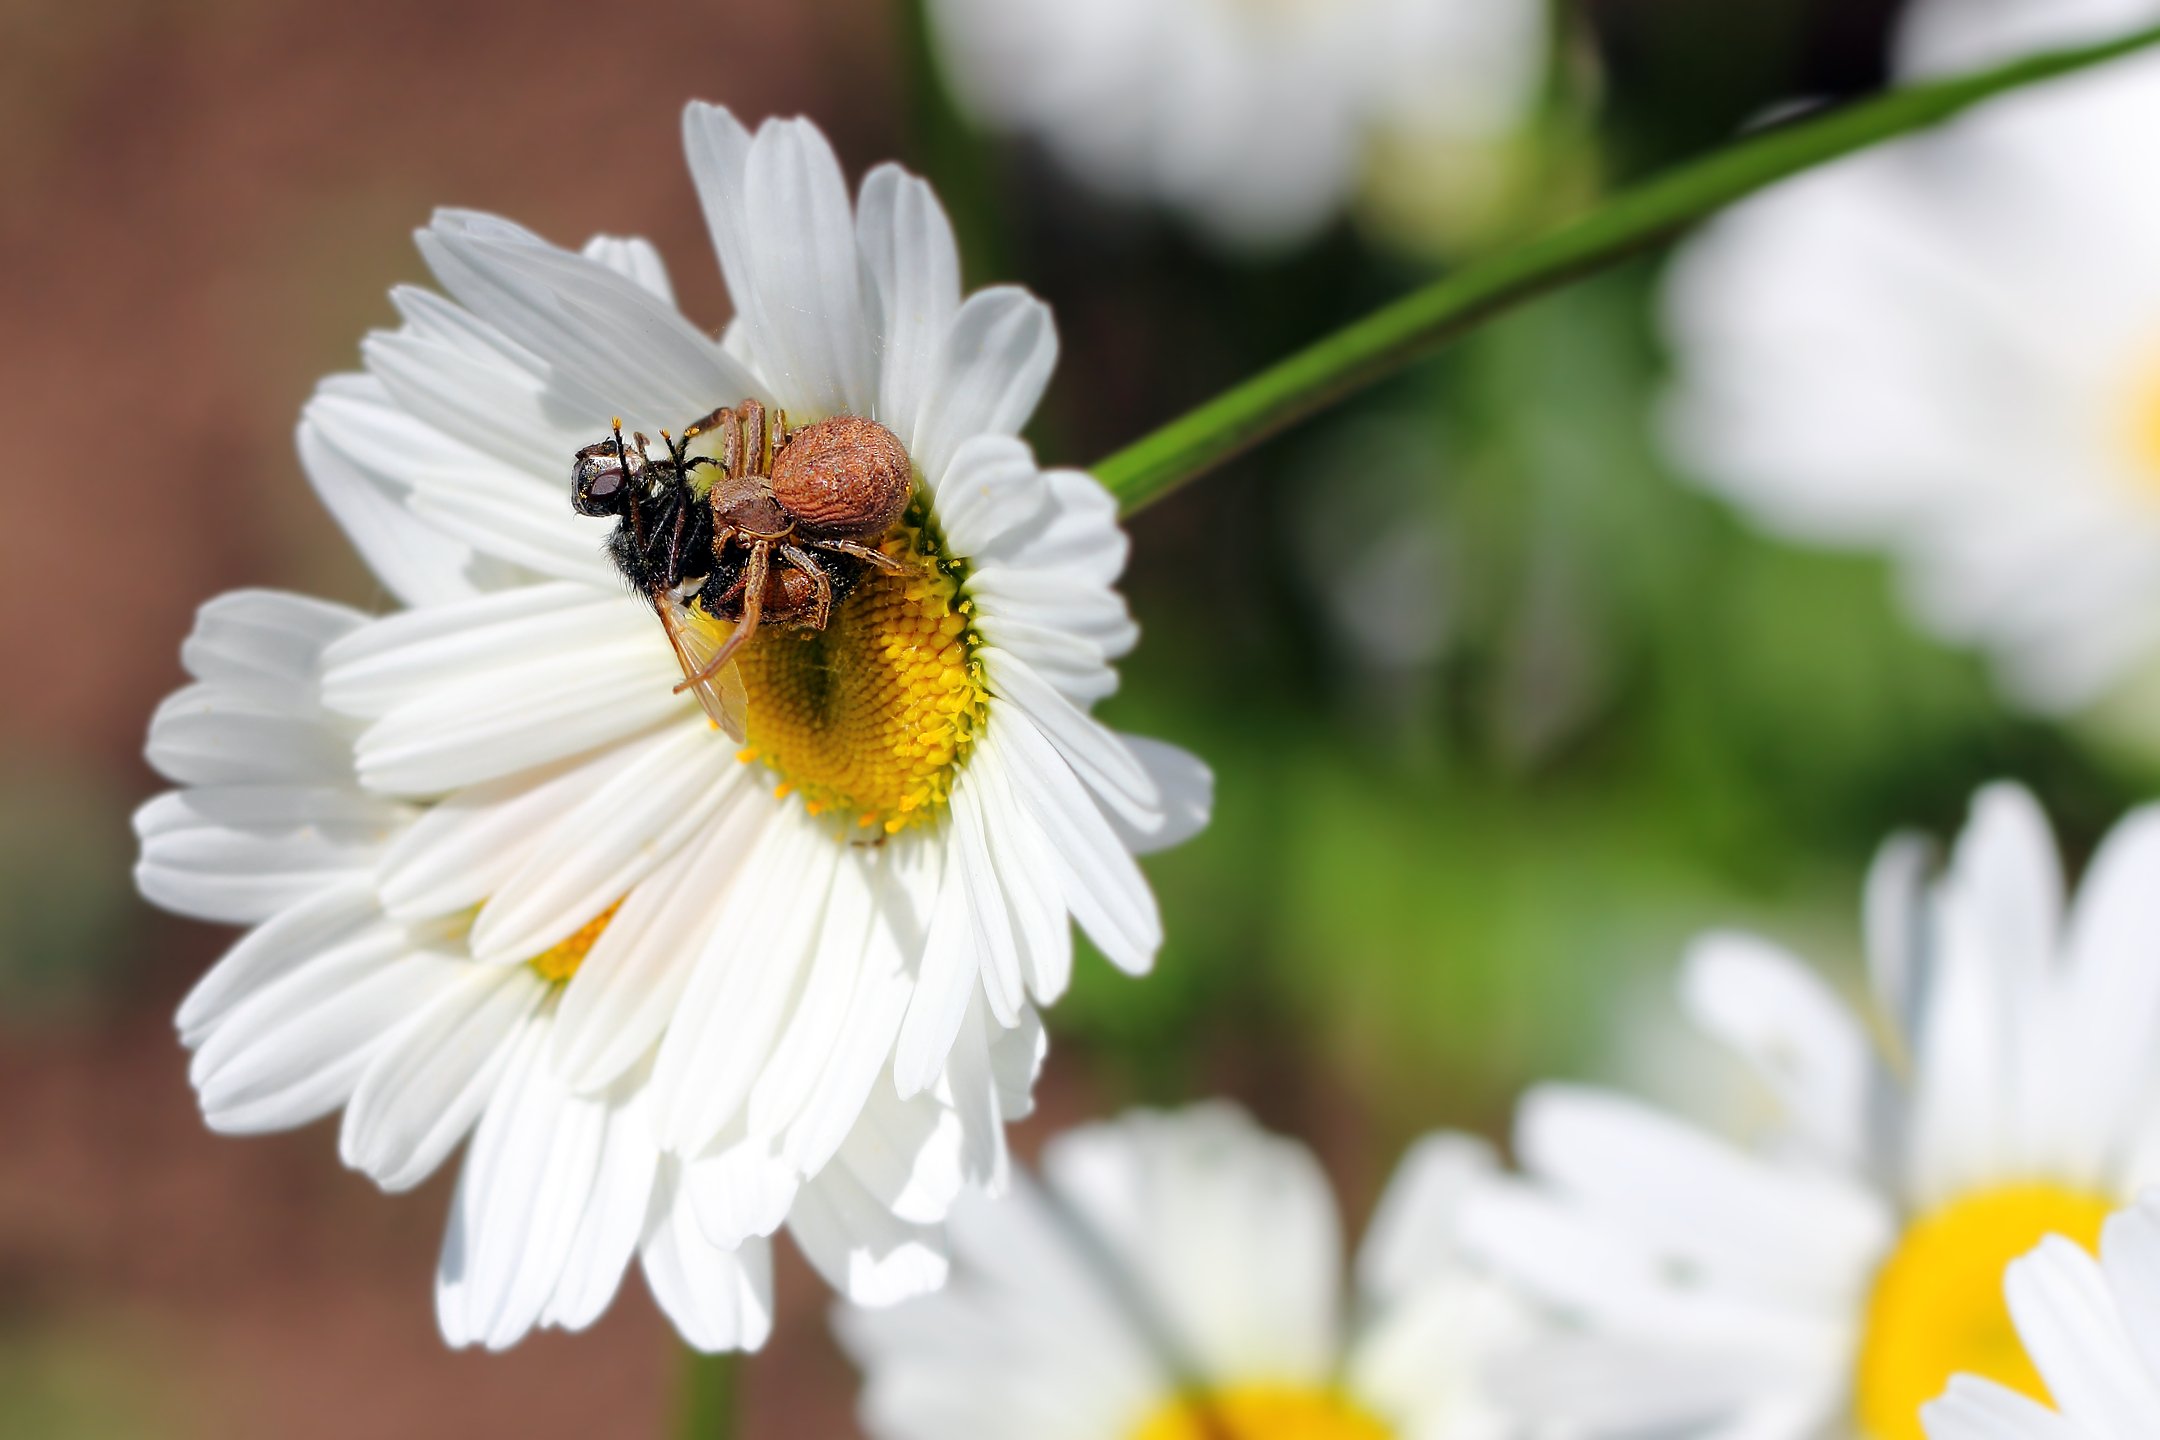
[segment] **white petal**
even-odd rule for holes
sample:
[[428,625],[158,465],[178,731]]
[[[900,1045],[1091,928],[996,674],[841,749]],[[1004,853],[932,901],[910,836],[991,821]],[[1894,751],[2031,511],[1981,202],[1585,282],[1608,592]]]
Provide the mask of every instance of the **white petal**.
[[986,645],[981,652],[992,690],[1020,710],[1049,741],[1104,808],[1134,830],[1151,830],[1161,823],[1162,797],[1155,788],[1153,778],[1112,732],[1084,712],[1016,657]]
[[1978,909],[1981,919],[1978,927],[1986,936],[1999,962],[2021,987],[2037,987],[2055,947],[2062,919],[2064,882],[2052,832],[2043,812],[2029,791],[2013,784],[1995,784],[1982,789],[1973,800],[1971,817],[1955,848],[1945,884]]
[[313,698],[325,649],[368,620],[366,615],[350,608],[305,596],[266,590],[240,590],[216,596],[199,607],[194,626],[181,648],[181,660],[190,675],[201,681],[266,686],[289,693],[297,700]]
[[[990,1036],[1007,1028],[988,1013],[980,987],[971,990],[969,1003],[946,1057],[939,1090],[957,1124],[959,1174],[969,1184],[993,1196],[1004,1193],[1010,1182],[1010,1161],[999,1079],[991,1054]],[[932,1196],[933,1204],[919,1212],[895,1201],[896,1210],[905,1218],[926,1219],[939,1217],[949,1197]]]
[[390,298],[407,322],[398,332],[373,332],[362,341],[362,357],[385,398],[429,429],[539,477],[568,476],[567,455],[590,439],[591,407],[572,407],[551,379],[544,363],[496,329],[435,292],[402,285],[393,289]]
[[566,1269],[597,1180],[608,1118],[606,1102],[574,1098],[546,1066],[547,1026],[543,1018],[527,1026],[479,1123],[460,1178],[437,1277],[437,1318],[450,1345],[482,1344],[499,1351],[517,1342],[538,1322]]
[[[671,659],[661,669],[651,643],[644,639],[583,646],[509,663],[441,687],[396,708],[368,728],[357,743],[361,783],[379,792],[415,796],[439,794],[542,766],[619,741],[688,714],[684,697],[670,693],[676,669]],[[653,638],[666,648],[656,626]]]
[[[857,210],[858,243],[871,284],[869,299],[875,306],[879,368],[877,403],[872,415],[892,430],[912,455],[916,449],[918,421],[933,383],[938,350],[960,303],[960,265],[950,225],[930,185],[892,165],[880,165],[864,178]],[[968,546],[955,541],[964,554]]]
[[1011,917],[1029,994],[1040,1004],[1051,1004],[1063,993],[1070,979],[1072,960],[1071,925],[1059,886],[1057,862],[1039,825],[1021,801],[996,756],[984,754],[971,763],[966,783],[980,799],[983,829],[1002,904]]
[[750,792],[749,769],[732,755],[723,738],[700,726],[668,726],[649,744],[638,745],[636,759],[551,824],[525,860],[484,905],[474,923],[470,943],[475,958],[485,963],[527,960],[572,934],[616,903],[726,807],[763,801]]
[[1924,974],[1925,926],[1925,882],[1933,860],[1933,848],[1922,836],[1897,834],[1883,844],[1870,867],[1865,888],[1864,913],[1870,976],[1876,999],[1899,1036],[1909,1042],[1917,1028]]
[[1001,1027],[989,1035],[989,1062],[995,1103],[1005,1122],[1016,1122],[1034,1113],[1034,1090],[1047,1055],[1047,1034],[1038,1012],[1031,1007],[1023,1012],[1018,1025],[1010,1028]]
[[1212,815],[1214,783],[1211,769],[1196,756],[1176,746],[1152,738],[1114,732],[1112,737],[1127,749],[1147,776],[1156,796],[1157,812],[1144,828],[1128,828],[1122,815],[1111,816],[1132,854],[1147,855],[1180,845],[1206,827]]
[[651,1293],[688,1345],[705,1352],[760,1349],[770,1333],[772,1308],[770,1243],[753,1239],[730,1251],[713,1245],[704,1237],[682,1191],[679,1162],[663,1160],[640,1255]]
[[950,1267],[942,1237],[936,1228],[909,1224],[894,1217],[842,1166],[832,1166],[804,1188],[789,1218],[789,1229],[813,1266],[847,1301],[868,1306],[887,1306],[934,1291],[943,1285]]
[[987,553],[1025,526],[1045,516],[1051,504],[1050,491],[1026,443],[1011,435],[981,434],[964,439],[937,482],[934,498],[939,525],[954,553],[971,556]]
[[[2147,1119],[2151,1113],[2150,1062],[2160,1039],[2160,877],[2160,809],[2146,807],[2125,818],[2104,840],[2087,870],[2070,924],[2057,1049],[2044,1057],[2045,1074],[2036,1078],[2054,1087],[2056,1129],[2045,1136],[2063,1174],[2097,1180],[2119,1161],[2122,1136]],[[2160,1178],[2158,1172],[2133,1177],[2140,1182]]]
[[694,100],[686,106],[683,118],[683,134],[686,156],[728,290],[739,311],[731,336],[750,324],[748,307],[755,293],[755,276],[751,265],[749,231],[756,218],[750,208],[746,177],[753,137],[725,108]]
[[492,1095],[518,1033],[545,999],[549,987],[528,969],[464,965],[454,987],[419,1014],[370,1063],[345,1111],[339,1150],[346,1165],[364,1171],[387,1191],[405,1190],[425,1179],[466,1134]]
[[927,901],[911,885],[907,865],[888,863],[868,867],[877,916],[868,933],[855,987],[828,1058],[785,1141],[785,1153],[802,1174],[816,1174],[832,1158],[855,1125],[875,1084],[884,1075],[911,993],[910,956],[920,950]]
[[790,810],[765,836],[730,895],[661,1044],[653,1083],[664,1145],[694,1154],[722,1130],[747,1098],[794,997],[815,944],[837,858],[835,842],[816,822]]
[[154,798],[137,812],[134,823],[143,851],[134,875],[145,898],[168,909],[200,919],[238,923],[260,922],[343,878],[365,873],[386,840],[409,816],[405,808],[339,787],[219,787],[170,792]]
[[2110,1218],[2103,1231],[2101,1253],[2103,1267],[2113,1303],[2122,1320],[2124,1331],[2139,1353],[2147,1375],[2160,1378],[2160,1199],[2149,1193],[2136,1204]]
[[556,1062],[580,1089],[606,1084],[648,1053],[671,1018],[702,950],[719,929],[724,908],[740,876],[748,870],[747,857],[765,841],[774,808],[754,795],[742,804],[728,807],[663,866],[636,887],[566,987],[556,1025]]
[[2093,1436],[2031,1399],[1992,1382],[1966,1375],[1954,1376],[1943,1396],[1921,1408],[1921,1419],[1929,1440],[2094,1440]]
[[456,961],[412,951],[395,927],[379,926],[338,947],[319,953],[242,1001],[214,1027],[195,1054],[189,1071],[211,1128],[231,1134],[290,1128],[325,1115],[347,1100],[372,1058],[415,1012],[434,1002],[455,979]]
[[860,967],[872,955],[871,934],[876,925],[875,900],[865,860],[850,847],[838,860],[824,918],[800,998],[749,1097],[747,1116],[749,1132],[762,1136],[778,1136],[793,1122],[831,1061],[833,1048],[840,1039],[848,1007],[857,989]]
[[1842,1003],[1808,966],[1777,946],[1737,933],[1712,933],[1694,943],[1684,964],[1680,993],[1689,1014],[1700,1027],[1744,1057],[1785,1106],[1792,1122],[1832,1162],[1848,1169],[1867,1162],[1867,1101],[1872,1062],[1868,1041]]
[[798,1193],[802,1177],[780,1157],[767,1137],[749,1135],[738,1120],[718,1140],[683,1166],[683,1186],[706,1242],[729,1251],[747,1242],[769,1237],[785,1222]]
[[1051,845],[1068,908],[1110,962],[1132,973],[1146,972],[1161,941],[1161,925],[1154,899],[1134,860],[1062,758],[1024,716],[996,700],[981,744],[993,753]]
[[597,435],[615,414],[633,429],[681,428],[719,405],[749,394],[750,378],[672,308],[640,284],[582,256],[563,251],[506,222],[465,212],[443,211],[417,236],[420,248],[446,289],[465,306],[550,365],[556,374],[596,400],[590,424]]
[[472,554],[468,547],[430,527],[409,510],[402,491],[356,463],[334,446],[315,423],[304,418],[295,433],[299,456],[310,484],[376,577],[402,604],[425,605],[465,599],[478,592],[471,576]]
[[583,255],[634,281],[664,304],[675,307],[675,296],[662,257],[656,247],[641,237],[621,237],[602,234],[590,239],[582,250]]
[[570,1256],[540,1322],[574,1331],[590,1325],[610,1304],[642,1237],[650,1197],[660,1161],[640,1095],[629,1081],[609,1096],[606,1127],[595,1185],[570,1251]]
[[649,613],[617,593],[571,583],[557,582],[518,587],[462,602],[393,613],[357,629],[324,651],[321,682],[322,702],[334,711],[361,718],[378,718],[437,689],[502,662],[562,647],[631,639],[645,632]]
[[914,990],[895,1048],[894,1073],[899,1095],[912,1096],[931,1084],[944,1069],[946,1056],[987,961],[983,954],[981,932],[968,911],[969,891],[947,820],[939,837],[943,860],[927,935],[922,945]]
[[964,441],[981,434],[1017,434],[1035,410],[1057,361],[1057,337],[1049,309],[1027,292],[1014,287],[990,287],[968,297],[954,317],[939,350],[934,379],[919,419],[913,456],[920,471],[936,485],[945,477]]
[[381,915],[369,886],[359,880],[330,887],[282,912],[246,935],[198,981],[179,1008],[175,1021],[183,1042],[192,1049],[239,1004],[319,954],[364,940],[380,927]]
[[185,686],[162,701],[152,717],[146,758],[160,774],[181,785],[334,785],[349,782],[353,768],[351,744],[339,726],[326,720],[312,702],[269,687],[214,682]]
[[321,391],[307,405],[307,420],[340,457],[376,478],[431,529],[493,562],[491,568],[472,567],[467,576],[485,589],[511,580],[511,566],[560,576],[605,589],[615,589],[614,573],[602,552],[608,522],[577,516],[568,503],[571,456],[596,435],[547,432],[544,464],[523,454],[503,460],[471,444],[463,434],[444,434],[377,384]]
[[1150,1298],[1204,1375],[1266,1375],[1294,1383],[1319,1383],[1332,1371],[1338,1356],[1341,1242],[1332,1193],[1314,1158],[1302,1147],[1266,1134],[1233,1107],[1214,1103],[1170,1114],[1135,1112],[1113,1125],[1068,1132],[1044,1149],[1043,1174]]
[[1357,1257],[1357,1272],[1363,1293],[1384,1303],[1460,1266],[1459,1213],[1468,1196],[1491,1182],[1499,1166],[1491,1146],[1479,1138],[1443,1131],[1420,1138],[1405,1155],[1381,1197]]
[[1611,1220],[1689,1265],[1748,1286],[1807,1302],[1847,1303],[1856,1299],[1855,1287],[1891,1239],[1891,1219],[1877,1197],[1831,1173],[1772,1166],[1711,1136],[1619,1095],[1567,1086],[1542,1085],[1526,1096],[1518,1111],[1517,1148],[1526,1169],[1583,1198]]
[[1905,1180],[1915,1204],[1925,1209],[2007,1172],[2014,1164],[2015,1071],[2005,1058],[2016,1053],[2010,1017],[2024,1014],[2002,967],[1996,964],[1987,936],[1978,929],[1982,918],[1971,905],[1940,903],[1933,907],[1928,951],[1931,963],[1914,1039]]
[[566,761],[460,790],[420,811],[419,818],[387,848],[377,868],[377,880],[386,908],[402,919],[458,914],[474,909],[502,888],[552,824],[621,772],[666,735],[665,729],[637,741],[608,749],[578,761]]
[[2011,1263],[2005,1279],[2005,1291],[2020,1338],[2064,1417],[2091,1433],[2108,1436],[2148,1431],[2154,1416],[2160,1416],[2160,1385],[2143,1369],[2111,1305],[2099,1263],[2074,1242],[2051,1235],[2035,1251]]
[[748,290],[730,289],[749,332],[745,339],[780,406],[812,416],[871,413],[875,396],[871,333],[861,294],[862,268],[848,192],[839,164],[824,136],[810,121],[773,119],[761,126],[750,147],[740,193],[751,222],[742,234]]

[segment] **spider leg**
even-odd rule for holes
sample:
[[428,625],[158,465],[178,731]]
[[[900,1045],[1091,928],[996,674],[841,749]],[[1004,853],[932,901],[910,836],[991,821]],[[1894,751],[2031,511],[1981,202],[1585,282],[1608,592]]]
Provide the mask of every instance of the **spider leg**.
[[770,464],[765,413],[762,405],[754,399],[746,399],[740,408],[742,435],[742,456],[745,467],[739,471],[731,471],[731,478],[737,478],[743,474],[769,475]]
[[814,588],[814,609],[810,624],[812,629],[823,630],[827,626],[834,600],[833,584],[827,571],[808,553],[798,545],[789,543],[779,546],[782,557],[811,578]]
[[[739,572],[734,582],[724,590],[707,594],[700,592],[708,613],[716,613],[716,607],[723,605],[739,596],[743,592],[744,576]],[[716,561],[730,542],[740,538],[740,532],[733,526],[719,526],[710,545],[711,552]]]
[[862,560],[878,568],[897,572],[903,568],[901,562],[875,548],[853,541],[837,539],[823,539],[804,537],[805,544]]
[[762,609],[763,592],[768,578],[772,545],[770,541],[760,540],[753,543],[744,578],[743,618],[705,666],[695,675],[688,677],[674,688],[674,693],[679,693],[714,677],[733,660],[735,654],[757,631]]

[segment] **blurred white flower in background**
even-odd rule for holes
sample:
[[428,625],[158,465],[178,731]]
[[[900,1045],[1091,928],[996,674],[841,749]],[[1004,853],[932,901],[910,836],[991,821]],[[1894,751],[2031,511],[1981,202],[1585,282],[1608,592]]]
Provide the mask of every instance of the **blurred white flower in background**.
[[1072,172],[1104,192],[1173,208],[1218,242],[1239,248],[1285,247],[1320,231],[1365,190],[1388,229],[1415,230],[1433,205],[1477,208],[1506,166],[1502,152],[1529,119],[1543,89],[1549,29],[1546,0],[931,0],[929,11],[944,72],[965,110],[991,126],[1036,137]]
[[1226,1436],[1321,1440],[1478,1440],[1510,1433],[1483,1396],[1478,1371],[1487,1354],[1522,1337],[1527,1321],[1519,1305],[1464,1266],[1455,1246],[1455,1218],[1465,1197],[1490,1180],[1494,1161],[1481,1142],[1442,1133],[1419,1142],[1390,1184],[1357,1257],[1355,1303],[1343,1304],[1340,1220],[1324,1174],[1303,1146],[1268,1135],[1232,1106],[1210,1103],[1171,1113],[1141,1111],[1064,1134],[1045,1146],[1040,1185],[1022,1177],[1003,1200],[965,1199],[952,1218],[956,1270],[946,1291],[887,1311],[843,1311],[839,1333],[866,1374],[863,1423],[878,1440],[971,1440],[1022,1435],[1034,1440],[1213,1440]]
[[[807,121],[770,121],[753,137],[724,110],[693,104],[684,117],[691,165],[737,314],[722,343],[681,317],[657,253],[642,241],[603,238],[573,253],[495,218],[446,211],[419,238],[448,295],[401,288],[402,328],[365,342],[366,372],[325,381],[301,422],[300,453],[317,491],[403,610],[378,619],[287,597],[213,601],[188,656],[201,682],[167,701],[152,724],[152,763],[183,788],[142,811],[144,893],[183,914],[258,926],[206,980],[180,1018],[207,1116],[221,1129],[284,1129],[345,1106],[344,1158],[391,1189],[417,1182],[479,1122],[442,1266],[442,1319],[453,1342],[510,1343],[533,1324],[589,1320],[642,1235],[648,1275],[686,1339],[709,1349],[757,1345],[770,1323],[769,1237],[785,1224],[818,1270],[853,1299],[878,1304],[937,1285],[946,1267],[938,1224],[963,1188],[1003,1183],[1005,1121],[1026,1112],[1045,1040],[1035,1011],[1068,985],[1074,919],[1117,966],[1146,971],[1162,938],[1155,902],[1133,855],[1190,836],[1207,817],[1210,777],[1183,751],[1113,732],[1090,716],[1138,635],[1114,586],[1127,552],[1112,498],[1089,475],[1041,469],[1018,435],[1050,377],[1057,347],[1048,309],[1011,286],[961,296],[951,228],[927,184],[889,165],[871,172],[853,203],[829,145]],[[867,573],[818,632],[767,627],[740,655],[747,744],[728,738],[677,685],[683,674],[651,604],[627,589],[602,550],[610,524],[572,513],[571,457],[619,417],[653,434],[753,397],[800,423],[844,412],[876,418],[913,460],[912,508],[881,542],[898,569]],[[591,1262],[570,1300],[556,1272]]]
[[1591,1437],[1710,1432],[1770,1440],[1831,1436],[1919,1440],[1919,1408],[1963,1371],[2036,1395],[2040,1378],[2022,1355],[2000,1292],[2003,1266],[2051,1233],[2093,1244],[2107,1215],[2160,1175],[2160,905],[2160,807],[2129,816],[2102,845],[2072,905],[2045,820],[2026,791],[2002,785],[1983,792],[1942,877],[1926,882],[1927,847],[1909,838],[1890,843],[1870,879],[1867,923],[1877,1024],[1856,1016],[1809,966],[1770,943],[1738,935],[1707,936],[1688,960],[1681,993],[1695,1021],[1744,1057],[1782,1103],[1776,1122],[1748,1148],[1613,1092],[1544,1086],[1524,1098],[1515,1133],[1526,1181],[1489,1185],[1466,1205],[1465,1245],[1573,1324],[1506,1361],[1495,1386],[1531,1418]]
[[2148,1196],[2137,1205],[2108,1219],[2102,1233],[2098,1257],[2059,1235],[2009,1265],[2004,1288],[2020,1339],[2052,1398],[2054,1410],[1986,1380],[1960,1375],[1942,1398],[1927,1406],[1923,1415],[1928,1440],[2147,1440],[2160,1432],[2160,1197]]
[[[1883,548],[1895,556],[1919,622],[1948,641],[1985,648],[2015,701],[2058,714],[2104,705],[2113,728],[2160,748],[2160,190],[2151,172],[2160,144],[2160,58],[2144,56],[1996,102],[1942,130],[1827,166],[1735,209],[1683,252],[1670,275],[1666,310],[1679,373],[1666,428],[1683,466],[1774,530],[1810,541]],[[1908,76],[1996,63],[2034,47],[2089,41],[2160,21],[2160,0],[1922,0],[1908,16],[1898,66]]]

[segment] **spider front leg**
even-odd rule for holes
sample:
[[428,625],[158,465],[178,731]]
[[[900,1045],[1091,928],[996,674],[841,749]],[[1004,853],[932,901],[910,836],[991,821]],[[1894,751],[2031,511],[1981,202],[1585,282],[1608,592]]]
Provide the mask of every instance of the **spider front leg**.
[[709,680],[727,666],[742,647],[757,631],[762,611],[764,591],[769,577],[772,541],[763,539],[752,541],[743,577],[743,615],[733,631],[707,664],[696,674],[688,677],[673,689],[678,693]]
[[837,539],[806,539],[804,543],[825,550],[859,559],[885,571],[896,572],[903,568],[901,562],[886,554],[881,550],[852,541]]
[[829,573],[805,550],[796,544],[784,544],[780,546],[780,555],[802,573],[810,577],[814,590],[814,607],[809,627],[821,631],[827,627],[834,601],[834,588]]

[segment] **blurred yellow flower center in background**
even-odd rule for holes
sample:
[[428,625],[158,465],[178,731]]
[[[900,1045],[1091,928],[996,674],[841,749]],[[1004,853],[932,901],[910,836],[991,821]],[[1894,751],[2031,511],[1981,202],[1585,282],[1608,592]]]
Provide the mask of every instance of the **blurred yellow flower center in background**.
[[1129,1440],[1392,1440],[1391,1430],[1334,1389],[1293,1385],[1255,1384],[1230,1387],[1210,1394],[1204,1407],[1182,1397],[1151,1417]]
[[2147,377],[2137,397],[2133,415],[2133,440],[2136,456],[2143,469],[2145,482],[2153,490],[2160,491],[2160,365],[2155,365]]
[[2040,1400],[2048,1394],[2013,1327],[2003,1289],[2005,1267],[2052,1233],[2096,1250],[2103,1223],[2116,1204],[2111,1199],[2049,1184],[2020,1184],[1985,1190],[1959,1199],[1912,1224],[1878,1275],[1868,1309],[1858,1368],[1857,1403],[1862,1430],[1873,1440],[1924,1440],[1918,1409],[1941,1393],[1951,1376],[1961,1373],[1984,1377]]
[[545,980],[558,983],[569,980],[578,970],[621,906],[619,899],[572,934],[528,962]]
[[825,630],[762,630],[737,661],[748,698],[744,759],[761,761],[780,775],[779,793],[800,792],[812,814],[835,812],[859,829],[895,832],[938,813],[949,797],[954,776],[987,712],[988,695],[960,587],[921,528],[911,523],[898,526],[881,547],[904,565],[898,573],[872,571],[833,614]]

